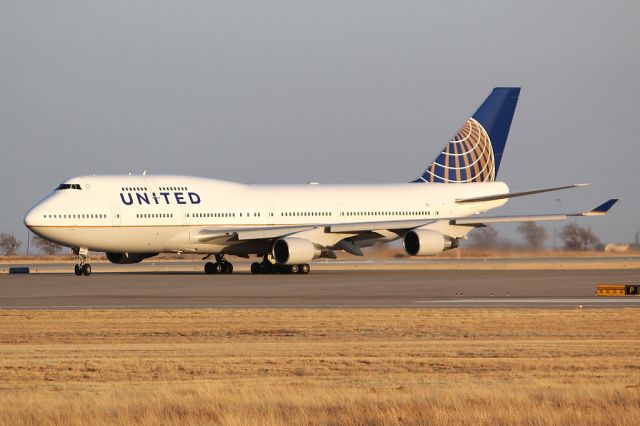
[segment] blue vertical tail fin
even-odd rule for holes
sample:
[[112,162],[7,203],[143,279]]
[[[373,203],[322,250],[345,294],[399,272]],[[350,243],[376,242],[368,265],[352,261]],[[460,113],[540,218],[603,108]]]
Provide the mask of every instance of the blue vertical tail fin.
[[499,87],[494,89],[470,119],[467,120],[454,137],[444,148],[438,157],[432,161],[421,176],[412,182],[449,183],[490,182],[496,179],[520,92],[520,88],[507,88]]

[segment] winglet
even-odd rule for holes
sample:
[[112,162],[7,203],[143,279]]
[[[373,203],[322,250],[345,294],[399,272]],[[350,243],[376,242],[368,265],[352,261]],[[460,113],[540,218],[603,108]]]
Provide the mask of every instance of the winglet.
[[620,200],[619,198],[615,198],[607,201],[596,207],[590,211],[582,214],[584,215],[582,216],[596,216],[603,215],[607,214],[610,209]]

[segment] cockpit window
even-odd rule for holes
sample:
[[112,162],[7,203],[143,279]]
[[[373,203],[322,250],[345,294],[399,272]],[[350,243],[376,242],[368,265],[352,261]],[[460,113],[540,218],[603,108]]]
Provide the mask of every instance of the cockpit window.
[[55,189],[57,190],[61,190],[72,189],[81,190],[81,188],[80,184],[68,184],[62,183]]

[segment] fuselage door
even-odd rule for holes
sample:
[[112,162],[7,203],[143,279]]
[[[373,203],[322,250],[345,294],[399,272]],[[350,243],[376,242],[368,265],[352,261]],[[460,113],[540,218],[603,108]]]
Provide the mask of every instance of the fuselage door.
[[265,217],[264,219],[266,224],[269,225],[274,225],[275,223],[275,217],[274,206],[271,204],[265,206],[265,210],[264,213]]
[[335,222],[339,223],[344,222],[345,206],[343,205],[337,205],[336,208],[334,215],[335,215],[334,220]]
[[118,206],[112,206],[111,210],[112,220],[112,225],[115,226],[120,226],[121,224],[121,218],[120,207]]

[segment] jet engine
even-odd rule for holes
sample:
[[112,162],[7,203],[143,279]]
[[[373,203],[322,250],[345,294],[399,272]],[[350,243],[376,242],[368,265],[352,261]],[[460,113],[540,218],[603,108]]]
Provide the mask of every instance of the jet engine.
[[458,240],[447,236],[435,230],[423,229],[415,229],[406,233],[403,239],[403,245],[406,252],[412,256],[425,256],[434,255],[450,249],[458,247]]
[[306,263],[321,256],[321,250],[314,245],[311,241],[302,238],[290,237],[287,237],[276,240],[273,246],[272,253],[274,258],[278,264],[289,265],[296,265]]
[[132,264],[141,262],[144,259],[155,256],[159,253],[115,253],[105,252],[106,256],[108,260],[112,263],[117,264]]

